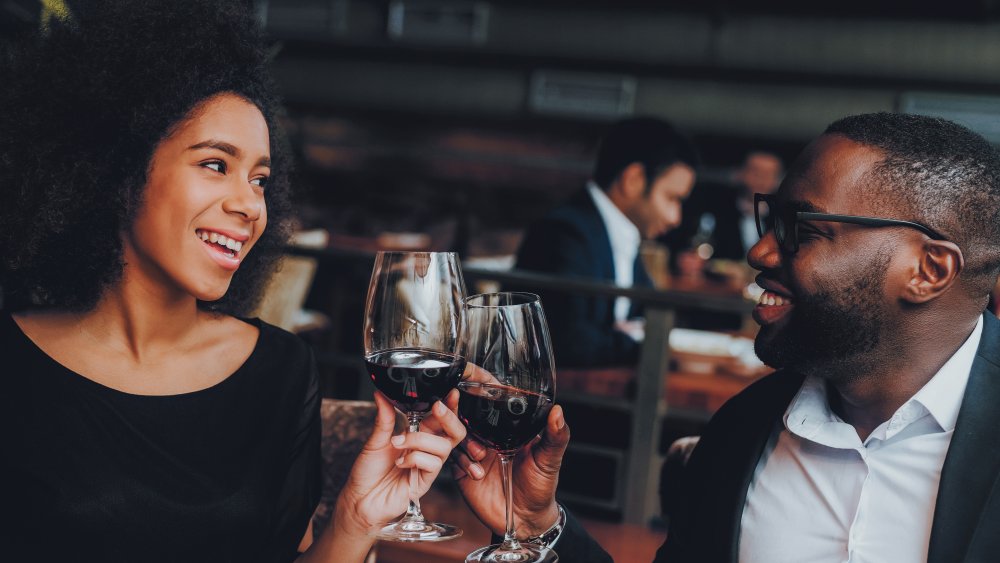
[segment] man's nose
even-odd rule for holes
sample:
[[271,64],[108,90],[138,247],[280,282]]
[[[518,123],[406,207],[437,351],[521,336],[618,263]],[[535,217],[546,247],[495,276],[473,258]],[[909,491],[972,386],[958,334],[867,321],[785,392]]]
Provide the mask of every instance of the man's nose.
[[782,259],[781,252],[775,236],[773,230],[768,230],[749,250],[747,256],[747,261],[750,266],[757,270],[763,271],[780,267]]

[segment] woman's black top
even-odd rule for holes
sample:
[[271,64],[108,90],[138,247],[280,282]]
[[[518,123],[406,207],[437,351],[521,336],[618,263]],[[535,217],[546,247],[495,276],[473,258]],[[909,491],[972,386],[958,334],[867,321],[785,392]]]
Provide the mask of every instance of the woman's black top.
[[318,383],[312,353],[299,338],[258,320],[247,321],[260,328],[259,340],[246,362],[226,379],[210,388],[180,395],[162,396],[133,395],[109,388],[69,370],[44,353],[20,329],[8,313],[0,311],[0,561],[131,562],[291,562],[320,495],[320,436]]

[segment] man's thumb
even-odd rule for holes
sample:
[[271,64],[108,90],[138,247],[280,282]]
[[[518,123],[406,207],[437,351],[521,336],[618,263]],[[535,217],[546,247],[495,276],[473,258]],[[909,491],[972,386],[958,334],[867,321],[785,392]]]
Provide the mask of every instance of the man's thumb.
[[557,405],[551,409],[548,418],[546,428],[536,446],[534,456],[537,464],[546,472],[558,473],[566,449],[570,439],[570,430],[565,421],[564,414],[561,406]]

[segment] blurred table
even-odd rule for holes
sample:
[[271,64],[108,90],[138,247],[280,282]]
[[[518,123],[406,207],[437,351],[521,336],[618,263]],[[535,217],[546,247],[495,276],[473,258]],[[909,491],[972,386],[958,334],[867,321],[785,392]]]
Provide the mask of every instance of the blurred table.
[[[440,480],[421,500],[422,509],[427,519],[457,525],[464,530],[463,536],[455,540],[431,543],[412,543],[378,542],[376,563],[462,563],[468,553],[490,543],[491,535],[468,508],[453,484]],[[666,534],[640,525],[615,523],[587,518],[579,518],[582,525],[618,563],[652,561],[656,551],[665,539]],[[562,559],[562,563],[574,563]]]

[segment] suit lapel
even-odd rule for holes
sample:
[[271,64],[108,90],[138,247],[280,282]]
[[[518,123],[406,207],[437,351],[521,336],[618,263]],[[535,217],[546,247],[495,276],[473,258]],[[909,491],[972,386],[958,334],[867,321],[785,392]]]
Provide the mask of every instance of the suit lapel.
[[585,188],[577,197],[574,202],[588,219],[588,231],[594,238],[594,243],[591,247],[596,251],[596,255],[592,257],[599,265],[601,274],[604,280],[614,283],[615,279],[614,261],[610,239],[606,225],[589,191]]
[[1000,450],[996,442],[996,433],[1000,424],[1000,322],[992,314],[986,314],[981,340],[972,368],[953,436],[942,470],[929,546],[928,563],[962,561],[976,531],[985,504],[1000,472]]

